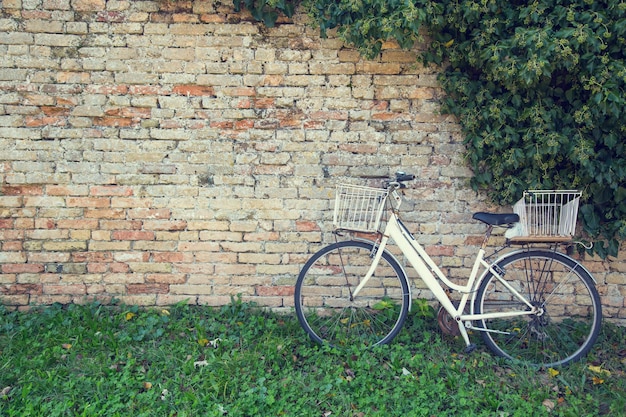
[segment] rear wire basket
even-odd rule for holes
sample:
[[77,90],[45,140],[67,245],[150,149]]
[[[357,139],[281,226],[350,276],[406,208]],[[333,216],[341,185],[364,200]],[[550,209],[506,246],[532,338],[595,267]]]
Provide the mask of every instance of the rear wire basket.
[[334,228],[339,229],[366,232],[374,232],[378,230],[388,192],[386,189],[368,187],[345,184],[337,184],[333,222]]
[[518,235],[512,240],[521,240],[560,241],[571,240],[575,233],[578,210],[581,192],[576,190],[530,190],[524,192],[523,196],[513,207],[514,212],[520,216]]

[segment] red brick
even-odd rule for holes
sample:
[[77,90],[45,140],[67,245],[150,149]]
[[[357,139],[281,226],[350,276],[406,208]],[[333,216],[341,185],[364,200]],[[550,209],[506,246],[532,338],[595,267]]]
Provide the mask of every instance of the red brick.
[[372,115],[372,119],[375,120],[381,120],[385,121],[397,119],[401,117],[401,115],[397,113],[376,113]]
[[0,241],[20,240],[24,238],[24,230],[12,230],[11,225],[7,228],[3,228],[3,221],[7,221],[11,222],[11,219],[0,219]]
[[190,85],[179,85],[173,87],[172,92],[175,94],[190,96],[214,96],[215,94],[214,88],[210,86]]
[[146,274],[146,283],[169,284],[182,284],[186,283],[187,279],[185,274]]
[[22,185],[20,186],[3,186],[0,195],[43,195],[43,187],[39,185]]
[[325,122],[320,120],[318,121],[305,121],[303,125],[303,128],[306,129],[314,129],[316,130],[321,129],[325,126]]
[[87,264],[87,272],[90,273],[103,273],[108,272],[109,268],[109,264],[105,263],[89,263],[91,264]]
[[200,15],[200,21],[204,23],[224,23],[226,20],[225,16],[213,14],[204,14]]
[[128,284],[127,287],[128,294],[169,294],[169,285],[160,283],[152,283],[150,284]]
[[183,122],[179,120],[173,120],[169,119],[171,120],[165,120],[161,121],[159,125],[161,129],[176,129],[183,128],[184,126]]
[[311,221],[296,221],[296,230],[300,232],[319,231],[320,229],[319,224],[318,226],[317,222]]
[[197,15],[196,14],[182,13],[177,13],[172,15],[172,21],[176,23],[197,23],[199,19]]
[[482,236],[469,236],[465,238],[464,245],[471,246],[481,246],[484,239],[484,237]]
[[41,106],[41,109],[43,113],[47,116],[68,116],[70,113],[70,109],[66,107],[46,106]]
[[121,107],[123,108],[115,108],[107,109],[104,113],[108,116],[114,117],[129,118],[147,118],[151,117],[151,110],[152,109],[148,108]]
[[34,295],[42,295],[42,284],[12,284],[7,286],[0,286],[0,294],[13,295],[25,294]]
[[236,104],[236,108],[243,109],[247,109],[252,108],[252,100],[248,99],[243,99],[245,100],[241,100]]
[[94,117],[93,120],[94,125],[98,126],[119,127],[127,127],[131,126],[133,121],[129,118],[117,117]]
[[242,120],[235,122],[234,128],[237,130],[246,130],[250,129],[254,127],[254,120]]
[[130,271],[130,268],[128,264],[124,263],[116,262],[117,263],[113,263],[109,264],[111,274],[112,273],[126,273]]
[[24,19],[48,20],[50,20],[51,19],[52,13],[48,11],[40,10],[23,10],[22,9],[21,16]]
[[3,251],[19,251],[23,250],[23,242],[21,241],[2,241],[1,243],[1,247]]
[[284,119],[280,120],[279,125],[281,128],[298,127],[302,124],[302,120],[301,120],[297,118],[292,118],[288,119]]
[[79,100],[73,97],[72,98],[64,97],[62,98],[57,96],[56,101],[57,106],[68,106],[72,107],[77,105],[79,101]]
[[454,254],[454,247],[452,246],[436,245],[432,245],[427,247],[426,248],[426,252],[431,256],[453,256]]
[[256,288],[256,294],[259,296],[294,296],[294,286],[260,286]]
[[73,252],[71,258],[72,262],[80,263],[87,262],[110,262],[114,259],[112,253],[108,252],[93,252]]
[[57,82],[63,84],[67,83],[68,84],[89,84],[91,79],[90,73],[86,72],[70,72],[62,71],[57,73],[56,78]]
[[103,197],[68,197],[66,201],[67,207],[80,207],[101,208],[110,207],[110,199]]
[[0,229],[11,229],[14,227],[15,221],[14,219],[0,219]]
[[2,273],[17,273],[15,274],[24,273],[39,273],[44,271],[44,264],[3,264],[2,267]]
[[96,22],[102,22],[119,23],[124,22],[125,18],[126,18],[125,14],[119,11],[100,11],[96,17]]
[[254,107],[264,109],[271,108],[275,106],[275,99],[271,98],[262,98],[254,100]]
[[224,129],[232,129],[234,124],[233,123],[232,121],[221,121],[217,122],[212,122],[210,123],[210,127],[223,130]]

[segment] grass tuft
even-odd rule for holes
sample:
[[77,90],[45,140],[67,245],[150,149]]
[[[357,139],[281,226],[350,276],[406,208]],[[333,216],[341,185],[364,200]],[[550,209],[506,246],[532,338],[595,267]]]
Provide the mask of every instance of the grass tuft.
[[464,354],[461,340],[441,335],[433,319],[414,312],[395,342],[365,352],[353,347],[343,350],[311,343],[293,315],[279,315],[235,299],[231,304],[218,309],[181,304],[165,308],[144,309],[131,306],[104,306],[97,303],[64,306],[58,305],[21,312],[10,311],[0,305],[0,416],[297,416],[574,416],[623,415],[626,408],[626,329],[609,324],[604,325],[600,339],[587,359],[565,368],[538,370],[512,364],[491,355],[482,348],[469,355]]

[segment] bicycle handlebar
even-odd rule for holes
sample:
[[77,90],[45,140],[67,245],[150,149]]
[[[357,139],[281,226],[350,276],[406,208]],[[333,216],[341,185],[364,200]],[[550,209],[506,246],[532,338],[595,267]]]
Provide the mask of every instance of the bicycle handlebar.
[[402,182],[410,181],[415,179],[415,175],[413,174],[408,174],[404,172],[398,172],[395,174],[395,178],[394,180],[390,180],[385,183],[385,187],[390,188],[388,187],[395,189],[402,188],[406,188],[406,184]]
[[415,175],[402,172],[397,172],[396,175],[396,180],[397,182],[401,182],[410,181],[415,179]]

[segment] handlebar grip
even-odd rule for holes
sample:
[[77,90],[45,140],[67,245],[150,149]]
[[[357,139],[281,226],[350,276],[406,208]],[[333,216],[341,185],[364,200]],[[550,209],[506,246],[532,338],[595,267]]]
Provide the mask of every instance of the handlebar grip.
[[410,181],[415,179],[415,175],[411,174],[407,174],[403,172],[398,172],[396,175],[396,181],[399,182]]

